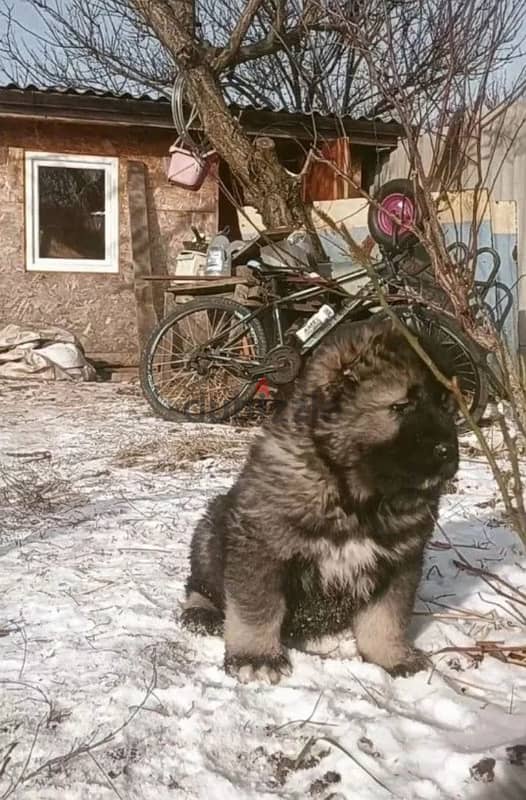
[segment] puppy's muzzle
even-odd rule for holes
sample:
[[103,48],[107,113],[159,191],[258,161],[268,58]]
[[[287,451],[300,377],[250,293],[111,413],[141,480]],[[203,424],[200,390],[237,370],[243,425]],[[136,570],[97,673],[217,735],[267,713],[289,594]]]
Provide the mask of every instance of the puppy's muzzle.
[[453,445],[445,443],[440,443],[435,446],[434,450],[434,454],[437,460],[444,462],[452,461],[456,460],[456,449]]
[[443,442],[438,444],[434,448],[433,453],[437,463],[440,465],[440,474],[443,476],[448,478],[454,475],[458,467],[458,454],[456,446],[453,444]]

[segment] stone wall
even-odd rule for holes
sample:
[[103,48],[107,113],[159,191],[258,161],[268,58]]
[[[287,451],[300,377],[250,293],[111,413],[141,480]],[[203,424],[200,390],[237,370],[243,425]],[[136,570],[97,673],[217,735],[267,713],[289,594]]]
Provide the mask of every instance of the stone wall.
[[[128,160],[140,160],[146,165],[148,177],[148,202],[153,274],[173,272],[177,252],[184,238],[189,238],[191,223],[208,233],[213,232],[217,225],[218,194],[217,181],[211,175],[197,194],[168,185],[164,163],[175,133],[157,129],[121,128],[115,126],[56,123],[48,121],[2,120],[0,134],[0,326],[9,322],[58,325],[66,327],[78,336],[88,355],[131,366],[138,361],[135,299],[133,285],[126,177]],[[24,154],[26,150],[68,154],[119,156],[119,218],[119,274],[27,272],[25,262]],[[162,285],[154,281],[156,308],[162,308]]]

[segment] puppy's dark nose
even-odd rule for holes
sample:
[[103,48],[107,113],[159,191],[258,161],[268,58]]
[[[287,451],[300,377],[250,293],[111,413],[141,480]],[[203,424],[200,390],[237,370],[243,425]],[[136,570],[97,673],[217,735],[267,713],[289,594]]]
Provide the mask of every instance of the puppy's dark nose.
[[440,460],[445,462],[453,460],[455,457],[455,449],[453,445],[443,443],[439,443],[434,448],[434,453],[436,457]]

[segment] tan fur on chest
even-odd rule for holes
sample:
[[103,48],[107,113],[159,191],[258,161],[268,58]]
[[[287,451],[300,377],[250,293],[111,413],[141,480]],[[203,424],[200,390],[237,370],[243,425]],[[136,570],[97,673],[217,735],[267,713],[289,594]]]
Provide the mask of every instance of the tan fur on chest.
[[332,587],[346,590],[358,598],[366,599],[374,589],[376,580],[378,563],[379,558],[395,562],[420,548],[421,544],[418,537],[412,537],[388,550],[370,539],[347,541],[343,546],[337,546],[326,539],[322,539],[310,544],[308,555],[316,561],[319,570],[321,581],[326,589]]
[[351,540],[341,546],[337,546],[325,539],[321,539],[311,545],[310,550],[317,563],[322,582],[326,588],[331,586],[348,589],[357,596],[369,595],[374,586],[374,577],[380,548],[370,539],[363,541]]

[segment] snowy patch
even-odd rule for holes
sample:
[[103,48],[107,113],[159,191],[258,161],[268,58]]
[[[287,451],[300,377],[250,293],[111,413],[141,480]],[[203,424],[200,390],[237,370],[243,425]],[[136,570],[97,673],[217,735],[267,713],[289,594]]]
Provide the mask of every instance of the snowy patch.
[[416,645],[432,654],[433,669],[408,679],[391,679],[383,670],[353,657],[352,641],[325,643],[321,656],[292,650],[293,674],[277,686],[240,685],[222,672],[222,640],[191,635],[178,624],[191,532],[208,499],[231,485],[254,432],[230,427],[176,426],[154,419],[132,386],[0,384],[2,419],[0,431],[0,797],[27,800],[105,800],[116,796],[128,800],[243,800],[279,798],[370,800],[458,800],[526,797],[526,668],[468,650],[480,640],[526,646],[526,604],[505,597],[468,566],[489,571],[526,593],[526,573],[521,545],[503,521],[492,478],[479,456],[464,459],[455,493],[443,499],[441,523],[430,546],[414,618]]

